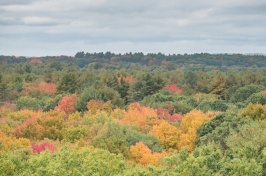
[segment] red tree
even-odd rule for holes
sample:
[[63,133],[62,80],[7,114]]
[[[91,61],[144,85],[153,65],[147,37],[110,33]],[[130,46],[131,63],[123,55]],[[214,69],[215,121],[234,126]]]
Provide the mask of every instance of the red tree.
[[32,150],[34,153],[38,153],[38,154],[42,152],[42,151],[49,150],[52,152],[56,151],[55,150],[55,146],[54,145],[47,142],[44,142],[40,144],[36,144],[32,145]]
[[67,115],[75,111],[75,105],[77,96],[78,95],[74,94],[70,96],[65,96],[58,102],[58,106],[55,107],[55,110],[59,110],[67,114]]
[[182,116],[184,115],[175,113],[172,115],[168,112],[173,110],[169,109],[163,108],[157,108],[157,114],[159,118],[163,118],[168,121],[173,123],[174,122],[178,120],[180,120],[184,117]]
[[118,82],[120,82],[123,77],[124,80],[125,81],[131,83],[135,82],[134,78],[131,76],[124,77],[125,76],[120,75],[118,78]]
[[42,82],[39,84],[38,90],[42,92],[51,93],[55,93],[56,91],[56,84],[52,83],[48,83]]
[[264,90],[262,90],[261,93],[266,93],[266,89]]
[[171,122],[175,122],[179,120],[182,120],[183,116],[184,115],[176,113],[174,114],[168,119],[167,120]]
[[167,85],[163,88],[169,91],[169,92],[176,93],[181,93],[184,91],[178,87],[177,86],[176,84],[169,84]]

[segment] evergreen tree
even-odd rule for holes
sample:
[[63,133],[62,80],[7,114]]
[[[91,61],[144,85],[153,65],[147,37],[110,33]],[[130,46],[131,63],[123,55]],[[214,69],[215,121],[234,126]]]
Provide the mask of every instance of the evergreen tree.
[[60,93],[69,93],[74,94],[78,87],[77,75],[75,73],[71,72],[69,73],[67,73],[63,76],[58,85],[57,90]]

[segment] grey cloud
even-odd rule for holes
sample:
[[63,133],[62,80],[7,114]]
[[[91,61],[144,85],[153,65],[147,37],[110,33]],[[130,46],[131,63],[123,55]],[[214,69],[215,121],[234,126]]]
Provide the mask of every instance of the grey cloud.
[[0,6],[3,5],[14,5],[14,4],[18,5],[22,5],[31,3],[35,0],[0,0]]
[[[0,2],[0,42],[10,43],[9,45],[3,46],[0,52],[7,53],[10,51],[19,52],[16,46],[12,47],[12,41],[19,40],[35,46],[35,51],[42,53],[57,52],[53,49],[58,47],[58,52],[63,52],[65,47],[69,52],[72,45],[73,49],[81,50],[88,48],[105,51],[123,51],[130,50],[162,52],[199,52],[200,48],[204,52],[224,52],[236,50],[237,51],[251,50],[265,50],[265,45],[266,36],[265,32],[266,26],[264,23],[266,3],[265,0],[249,1],[251,0],[237,0],[233,1],[225,0],[221,1],[205,0],[196,0],[192,1],[182,0],[175,1],[167,0],[149,0],[145,1],[137,0],[133,1],[125,0],[53,0],[17,1],[13,0],[8,3]],[[30,51],[30,48],[24,48],[24,51]],[[41,48],[45,48],[45,52],[41,52]],[[9,48],[15,48],[13,51]],[[39,45],[40,49],[36,49]]]

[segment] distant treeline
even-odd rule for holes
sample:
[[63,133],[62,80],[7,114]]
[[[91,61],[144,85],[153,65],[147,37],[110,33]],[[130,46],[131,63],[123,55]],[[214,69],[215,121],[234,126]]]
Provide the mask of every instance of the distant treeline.
[[[128,67],[127,63],[134,63],[139,64],[143,66],[145,65],[150,66],[154,65],[156,66],[167,65],[168,69],[175,68],[175,66],[197,65],[208,66],[236,66],[251,67],[249,66],[266,67],[266,56],[262,55],[253,55],[231,54],[210,54],[206,53],[194,54],[178,54],[166,55],[161,53],[155,54],[149,54],[137,53],[115,54],[110,52],[102,53],[104,52],[94,53],[90,53],[82,51],[76,53],[75,57],[69,56],[50,56],[35,58],[31,57],[29,58],[25,57],[5,56],[0,56],[0,63],[9,63],[7,64],[29,62],[33,59],[38,59],[42,62],[60,61],[66,63],[72,63],[79,66],[79,67],[83,67],[91,63],[107,64],[116,63],[117,66]],[[101,66],[100,64],[96,66]]]

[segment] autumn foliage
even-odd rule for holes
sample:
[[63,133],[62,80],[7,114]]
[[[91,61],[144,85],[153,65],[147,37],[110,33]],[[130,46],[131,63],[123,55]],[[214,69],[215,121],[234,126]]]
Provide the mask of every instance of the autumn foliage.
[[173,113],[175,114],[171,115],[170,119],[166,119],[171,122],[181,121],[183,119],[183,115],[179,113]]
[[154,134],[160,141],[164,145],[166,149],[176,149],[178,148],[179,138],[180,140],[181,131],[174,126],[170,125],[168,122],[164,121],[158,125],[155,125],[151,131],[151,134]]
[[27,61],[30,63],[34,63],[41,64],[42,62],[43,61],[39,58],[38,58],[32,57],[34,58],[31,58]]
[[37,140],[42,138],[42,134],[44,129],[43,128],[39,123],[38,125],[38,117],[31,117],[24,121],[22,125],[18,126],[14,129],[14,135],[19,138],[19,137],[23,137],[25,138]]
[[167,120],[171,118],[171,116],[167,109],[163,108],[159,108],[161,107],[157,108],[157,113],[158,117],[167,119]]
[[27,119],[20,125],[15,128],[14,131],[14,135],[19,138],[22,137],[27,138],[33,140],[41,140],[45,138],[54,139],[62,139],[62,135],[63,131],[62,131],[64,123],[64,117],[62,113],[63,112],[50,111],[42,115],[42,117],[38,117],[34,116]]
[[182,120],[183,116],[182,114],[175,113],[172,115],[170,114],[168,109],[164,108],[157,108],[157,113],[159,118],[163,118],[168,121],[173,123],[174,122],[179,121],[177,120]]
[[138,125],[141,131],[149,131],[153,125],[158,124],[162,121],[158,118],[156,110],[153,109],[148,107],[142,106],[138,103],[133,103],[131,104],[130,104],[128,109],[121,121],[122,124],[134,124]]
[[23,86],[23,91],[24,95],[35,95],[42,92],[49,94],[52,94],[56,92],[56,87],[57,85],[53,83],[39,82],[41,83],[34,82],[32,83],[25,83]]
[[55,107],[55,110],[58,110],[63,112],[68,115],[69,114],[75,111],[75,106],[76,102],[77,94],[74,94],[70,96],[65,96],[58,102],[58,106]]
[[33,152],[35,153],[39,153],[38,154],[42,152],[43,151],[48,150],[52,152],[54,152],[56,147],[52,144],[47,142],[43,142],[43,143],[31,145],[33,146],[31,147]]
[[204,175],[208,176],[217,175],[266,175],[266,56],[262,55],[220,54],[211,55],[206,53],[190,54],[150,54],[137,53],[115,54],[110,52],[90,53],[79,52],[74,56],[17,57],[0,55],[0,176],[55,175],[141,175],[146,176],[171,175]]
[[130,147],[130,155],[132,160],[143,165],[147,165],[151,164],[156,166],[158,165],[158,161],[164,156],[167,154],[165,152],[159,153],[156,152],[152,153],[150,149],[144,144],[141,142],[139,142],[135,145]]
[[25,138],[16,138],[7,136],[6,134],[0,131],[0,153],[1,151],[5,151],[12,150],[22,148],[26,148],[30,146],[30,140]]
[[57,85],[53,83],[51,83],[41,82],[39,85],[38,90],[42,92],[51,93],[55,93],[56,91],[56,87]]
[[253,104],[251,103],[247,105],[247,107],[242,110],[241,115],[243,117],[248,119],[257,120],[266,120],[266,105],[257,104]]
[[266,90],[262,90],[261,93],[265,93],[266,95]]
[[178,145],[178,148],[181,149],[181,147],[186,146],[189,151],[192,151],[195,147],[195,146],[194,142],[197,136],[197,128],[198,128],[205,122],[209,121],[210,119],[207,115],[200,111],[196,110],[192,110],[192,111],[186,114],[182,120],[181,125],[180,123],[180,128],[182,132],[180,136],[180,141]]
[[121,75],[121,76],[118,77],[118,82],[120,82],[123,77],[123,80],[129,83],[131,83],[135,82],[134,78],[131,76],[127,76],[125,77]]
[[170,92],[180,94],[184,91],[180,88],[176,86],[178,85],[174,84],[169,84],[165,86],[164,89],[168,90]]
[[91,115],[95,115],[97,112],[102,111],[103,111],[107,112],[108,115],[110,115],[112,111],[111,102],[111,101],[104,102],[101,100],[90,100],[87,104],[86,106],[88,110],[88,111]]
[[23,121],[32,117],[39,117],[43,114],[42,110],[35,111],[33,110],[23,109],[15,112],[11,112],[7,114],[8,117],[14,120]]

